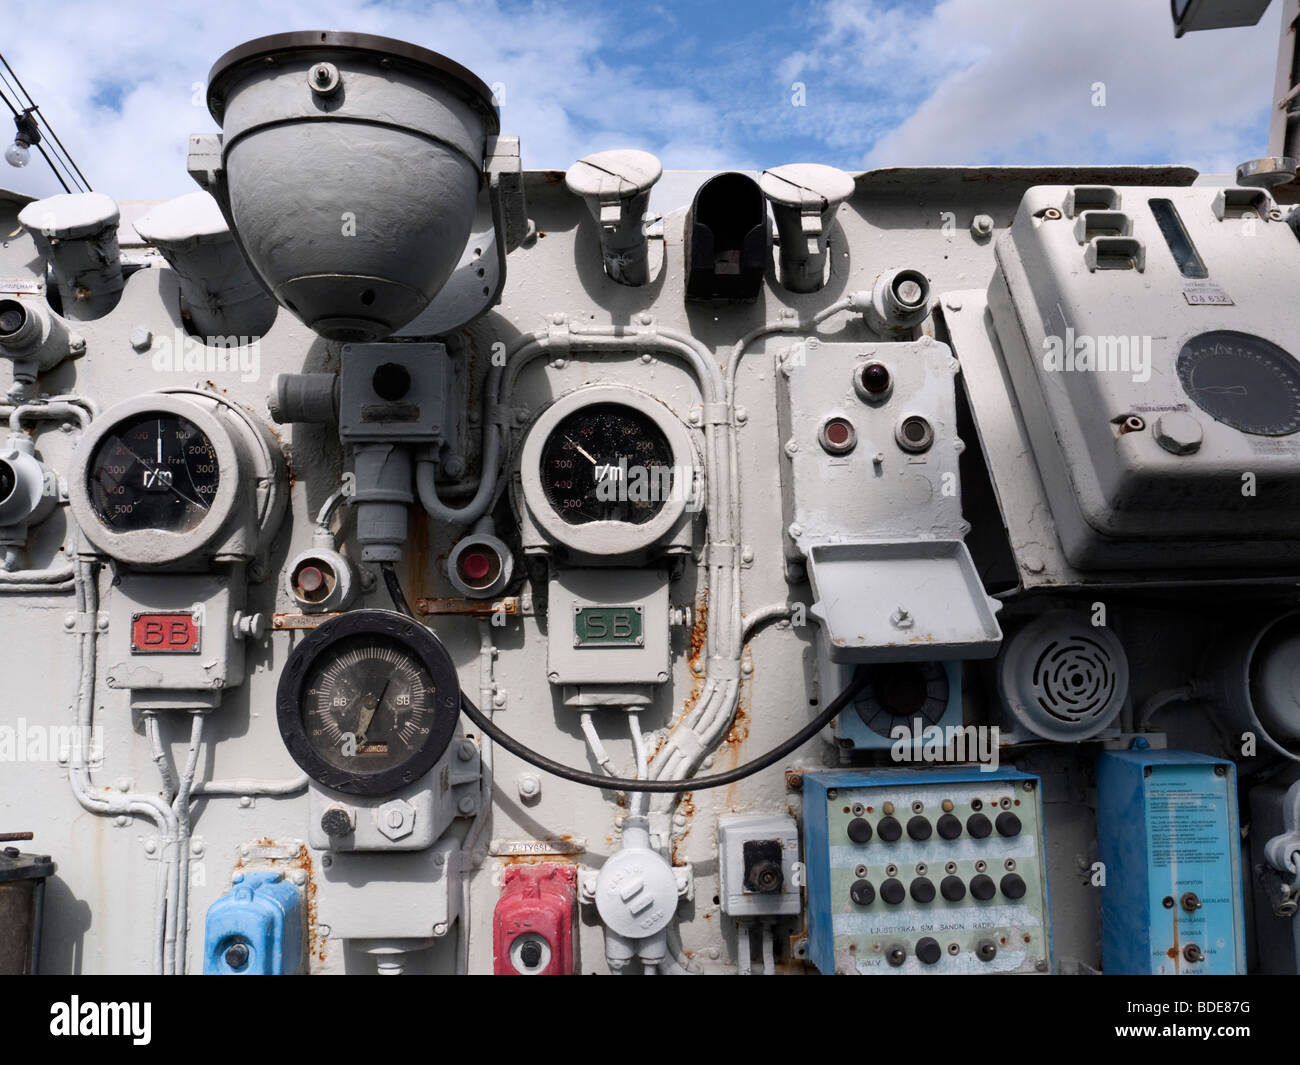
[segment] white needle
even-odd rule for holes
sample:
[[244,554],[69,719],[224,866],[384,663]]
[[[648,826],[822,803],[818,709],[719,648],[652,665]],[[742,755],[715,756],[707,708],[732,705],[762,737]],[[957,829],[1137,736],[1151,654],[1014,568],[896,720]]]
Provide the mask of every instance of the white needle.
[[598,465],[597,460],[571,437],[566,434],[566,439],[572,444],[575,449],[594,465]]
[[163,448],[162,435],[162,423],[160,419],[158,423],[157,452],[157,463],[161,465],[163,458],[162,452]]

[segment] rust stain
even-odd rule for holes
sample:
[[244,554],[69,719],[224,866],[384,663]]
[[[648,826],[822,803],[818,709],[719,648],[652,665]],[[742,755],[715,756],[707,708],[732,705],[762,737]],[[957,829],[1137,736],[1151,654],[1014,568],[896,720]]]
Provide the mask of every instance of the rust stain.
[[696,705],[704,687],[704,669],[700,668],[707,643],[708,623],[708,600],[707,589],[700,592],[694,608],[694,619],[689,640],[688,661],[692,679],[692,687],[684,702],[673,726],[666,731],[659,742],[650,753],[651,760],[657,756],[664,743],[676,728],[681,726]]
[[410,507],[410,529],[408,537],[409,551],[405,553],[407,559],[405,587],[409,590],[417,590],[423,587],[425,574],[430,573],[430,516],[421,506]]
[[565,856],[558,855],[532,854],[534,855],[506,855],[500,856],[496,859],[503,868],[517,866],[551,865],[576,867],[576,863]]
[[693,799],[693,792],[683,792],[676,811],[686,818],[686,824],[679,832],[675,832],[672,837],[671,854],[671,864],[675,866],[687,864],[687,858],[678,852],[684,845],[693,827],[693,821],[696,811],[696,806]]

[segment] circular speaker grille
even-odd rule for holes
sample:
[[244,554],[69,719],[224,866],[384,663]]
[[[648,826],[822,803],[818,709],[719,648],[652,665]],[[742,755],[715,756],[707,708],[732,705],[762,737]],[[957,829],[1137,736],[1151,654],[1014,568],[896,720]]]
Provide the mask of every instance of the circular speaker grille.
[[1052,611],[1031,621],[1006,644],[999,661],[999,687],[1003,702],[1017,723],[1044,738],[1060,741],[1075,741],[1090,738],[1106,728],[1117,716],[1127,695],[1128,667],[1122,645],[1109,628],[1091,625],[1083,615],[1068,611]]

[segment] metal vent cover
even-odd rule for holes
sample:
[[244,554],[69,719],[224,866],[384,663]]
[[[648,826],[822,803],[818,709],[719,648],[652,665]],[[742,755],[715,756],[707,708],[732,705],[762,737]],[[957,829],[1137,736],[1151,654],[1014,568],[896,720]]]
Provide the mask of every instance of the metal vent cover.
[[1092,738],[1111,724],[1121,709],[1128,691],[1128,663],[1122,644],[1109,628],[1091,625],[1086,615],[1067,610],[1048,611],[1024,626],[1005,644],[998,661],[998,686],[1004,706],[1017,723],[1038,736],[1063,743]]

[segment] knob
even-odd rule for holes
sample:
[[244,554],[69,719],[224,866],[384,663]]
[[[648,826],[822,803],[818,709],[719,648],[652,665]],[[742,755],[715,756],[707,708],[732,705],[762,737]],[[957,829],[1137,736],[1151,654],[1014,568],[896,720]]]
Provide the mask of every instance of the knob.
[[997,951],[997,945],[993,940],[985,939],[979,942],[976,949],[976,956],[983,962],[990,962],[996,957]]
[[1191,963],[1195,963],[1204,960],[1204,956],[1202,950],[1194,943],[1189,943],[1184,947],[1183,954],[1185,960]]
[[966,887],[963,881],[958,876],[947,876],[941,881],[940,892],[945,900],[955,902],[962,900],[966,894]]
[[933,831],[932,826],[928,819],[919,815],[911,818],[907,824],[907,832],[909,837],[914,840],[921,841],[929,839]]
[[898,820],[891,816],[886,816],[880,820],[877,826],[877,831],[882,841],[890,843],[898,841],[901,837],[902,827]]
[[1018,874],[1010,873],[1002,877],[1000,884],[1000,889],[1003,895],[1010,899],[1020,899],[1026,894],[1026,883]]
[[886,957],[888,962],[891,966],[896,967],[903,965],[907,956],[905,948],[900,944],[893,944],[888,949]]
[[1190,891],[1183,894],[1180,899],[1180,904],[1185,912],[1192,913],[1201,907],[1201,903],[1197,895]]
[[992,878],[984,874],[977,874],[970,882],[970,892],[972,897],[980,901],[986,901],[993,898],[996,891],[996,886]]
[[954,815],[945,813],[938,819],[936,826],[939,836],[945,840],[953,840],[960,836],[962,831],[962,825],[959,819]]
[[321,817],[321,827],[325,834],[331,838],[341,837],[350,834],[353,830],[351,817],[347,811],[340,807],[332,807],[324,812]]
[[942,949],[937,941],[931,937],[925,937],[916,942],[915,951],[918,960],[927,965],[932,965],[938,962],[942,955]]
[[903,902],[906,895],[905,888],[901,881],[895,878],[888,878],[881,884],[880,894],[885,902],[891,905],[897,905]]
[[542,959],[542,951],[540,946],[537,942],[530,940],[523,945],[520,949],[519,956],[519,960],[525,968],[530,969],[536,968]]
[[858,879],[850,887],[850,897],[855,904],[862,906],[870,905],[874,901],[876,894],[875,889],[870,881],[863,879]]
[[922,903],[928,903],[934,900],[935,894],[935,887],[932,881],[925,877],[918,877],[910,883],[910,894],[915,901]]
[[981,813],[976,813],[969,818],[966,825],[967,832],[972,837],[978,839],[988,838],[992,830],[992,825],[988,817]]
[[769,894],[778,893],[783,889],[784,877],[781,862],[765,859],[757,862],[749,869],[748,880],[756,892]]
[[1019,835],[1022,826],[1019,818],[1013,813],[1009,811],[1004,811],[997,816],[995,824],[998,834],[1004,837],[1013,837]]
[[248,945],[243,942],[235,942],[226,949],[224,959],[227,966],[232,969],[242,969],[248,964],[250,953]]
[[847,827],[847,833],[852,842],[859,844],[864,844],[870,841],[873,833],[870,823],[863,818],[858,817],[851,820]]

